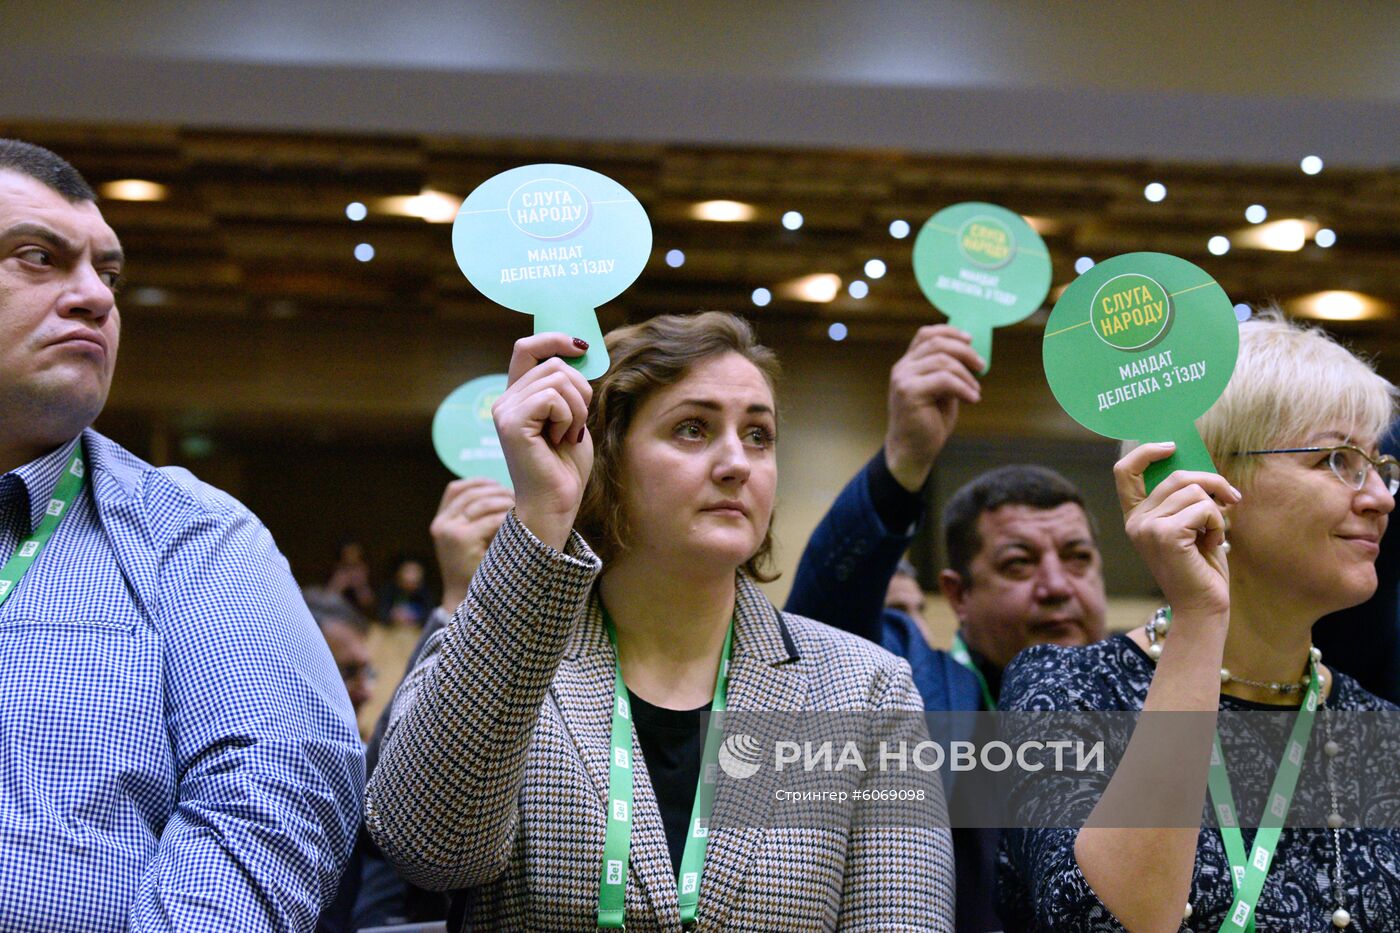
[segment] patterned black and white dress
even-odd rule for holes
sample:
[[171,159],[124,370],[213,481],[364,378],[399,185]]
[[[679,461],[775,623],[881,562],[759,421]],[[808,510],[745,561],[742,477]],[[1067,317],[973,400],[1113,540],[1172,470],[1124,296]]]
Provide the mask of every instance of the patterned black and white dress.
[[[1125,929],[1087,884],[1073,853],[1076,829],[1023,829],[1004,832],[998,864],[998,908],[1008,931],[1116,931]],[[1155,667],[1144,651],[1126,635],[1082,648],[1038,646],[1019,655],[1007,669],[1001,695],[1003,711],[1080,711],[1141,710]],[[1330,763],[1333,779],[1349,825],[1396,826],[1400,805],[1395,778],[1376,780],[1378,763],[1400,772],[1400,743],[1395,722],[1400,708],[1363,690],[1352,678],[1338,672],[1325,707],[1335,712],[1332,736],[1342,750]],[[1256,909],[1257,931],[1333,931],[1334,832],[1326,829],[1285,828],[1279,840],[1273,866]],[[1340,844],[1341,884],[1352,920],[1349,931],[1400,931],[1400,830],[1343,828],[1335,832]],[[1191,914],[1183,929],[1218,931],[1233,901],[1228,861],[1218,829],[1205,827],[1200,833],[1190,896]],[[1225,746],[1227,764],[1241,814],[1258,813],[1276,771],[1281,746],[1264,743],[1251,750],[1247,739]],[[1068,777],[1055,794],[1042,775],[1016,795],[1015,805],[1029,813],[1029,826],[1049,808],[1087,813],[1112,776],[1106,773],[1098,783]],[[1298,796],[1326,793],[1324,714],[1318,716],[1299,781]],[[1221,696],[1220,710],[1282,710],[1277,707]],[[1243,836],[1248,847],[1255,831],[1246,827]],[[1342,715],[1353,711],[1379,715]]]

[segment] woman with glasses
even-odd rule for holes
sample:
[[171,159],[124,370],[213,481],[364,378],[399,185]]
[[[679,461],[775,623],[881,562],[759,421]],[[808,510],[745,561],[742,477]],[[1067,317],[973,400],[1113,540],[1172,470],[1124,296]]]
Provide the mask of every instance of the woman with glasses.
[[[1366,602],[1323,618],[1314,629],[1315,642],[1332,665],[1350,674],[1369,691],[1394,703],[1400,703],[1400,531],[1383,535],[1380,554],[1376,560],[1378,583],[1376,594]],[[1380,442],[1380,452],[1400,457],[1400,420],[1394,421]]]
[[[1020,781],[1015,794],[1024,825],[1059,826],[1011,831],[1003,835],[999,902],[1008,930],[1400,930],[1400,832],[1376,808],[1395,807],[1394,775],[1400,751],[1394,726],[1361,734],[1350,711],[1397,711],[1327,665],[1312,646],[1311,629],[1320,616],[1366,600],[1376,588],[1375,557],[1400,485],[1400,466],[1375,448],[1394,413],[1396,388],[1322,333],[1267,314],[1241,324],[1238,364],[1225,393],[1196,424],[1221,475],[1176,471],[1148,494],[1142,477],[1147,466],[1170,455],[1171,445],[1145,444],[1127,452],[1114,470],[1129,537],[1152,572],[1167,602],[1147,626],[1087,648],[1036,647],[1022,654],[1007,670],[1000,702],[1009,710],[1187,712],[1195,716],[1141,716],[1125,726],[1104,725],[1122,758],[1107,774]],[[1239,711],[1273,711],[1269,727]]]
[[[492,410],[517,497],[451,623],[428,643],[398,694],[366,800],[366,825],[395,866],[415,885],[456,891],[454,918],[471,902],[471,928],[495,930],[681,930],[952,930],[952,865],[949,833],[924,822],[877,818],[801,826],[769,816],[775,797],[760,755],[737,734],[722,741],[707,712],[842,711],[890,722],[889,744],[916,740],[923,709],[906,663],[861,640],[775,609],[755,583],[766,576],[777,473],[776,360],[739,317],[711,313],[662,316],[612,332],[606,340],[613,367],[592,386],[563,360],[587,349],[563,334],[542,334],[517,341],[506,390]],[[818,787],[855,791],[866,786],[855,768]],[[742,819],[721,819],[726,799],[748,807]],[[936,778],[918,791],[938,795],[931,809],[942,811]],[[718,764],[736,783],[715,785]]]

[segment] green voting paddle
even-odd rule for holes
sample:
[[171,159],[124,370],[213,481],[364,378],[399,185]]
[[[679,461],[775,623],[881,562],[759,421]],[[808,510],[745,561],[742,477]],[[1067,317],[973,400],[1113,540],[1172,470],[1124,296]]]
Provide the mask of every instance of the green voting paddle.
[[462,204],[453,227],[453,248],[458,265],[471,283],[492,301],[535,318],[534,332],[557,331],[585,340],[590,346],[584,356],[566,360],[590,380],[605,373],[609,363],[595,309],[623,292],[639,276],[650,254],[652,235],[648,217],[638,200],[620,184],[597,172],[571,165],[539,164],[516,168],[494,176],[475,189]]
[[441,461],[450,471],[463,478],[485,477],[494,480],[509,488],[513,488],[492,416],[491,408],[496,399],[506,390],[507,374],[494,374],[473,379],[454,390],[440,405],[433,420],[432,431],[434,447]]
[[956,326],[972,335],[972,346],[991,369],[993,328],[1021,321],[1040,307],[1051,285],[1051,262],[1043,241],[1021,216],[996,205],[980,202],[965,202],[942,209],[926,222],[915,240],[913,251],[914,273],[924,295]]
[[1151,464],[1144,475],[1148,492],[1175,469],[1215,472],[1215,466],[1193,422],[1220,397],[1232,374],[1238,352],[1238,324],[1230,301],[1223,289],[1202,270],[1186,260],[1160,253],[1131,253],[1100,262],[1068,286],[1049,316],[1043,346],[1043,362],[1047,380],[1058,402],[1073,419],[1094,432],[1113,438],[1177,444],[1171,457]]

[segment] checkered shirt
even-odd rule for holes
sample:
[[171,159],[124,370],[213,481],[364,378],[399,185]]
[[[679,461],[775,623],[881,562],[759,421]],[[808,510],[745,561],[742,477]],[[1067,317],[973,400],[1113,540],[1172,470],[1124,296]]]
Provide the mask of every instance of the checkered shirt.
[[[7,933],[126,930],[311,931],[356,838],[363,780],[363,755],[346,692],[330,656],[269,533],[241,504],[179,469],[155,469],[95,432],[86,431],[87,483],[44,551],[0,609],[0,929]],[[8,559],[42,516],[77,440],[0,478],[0,563]]]

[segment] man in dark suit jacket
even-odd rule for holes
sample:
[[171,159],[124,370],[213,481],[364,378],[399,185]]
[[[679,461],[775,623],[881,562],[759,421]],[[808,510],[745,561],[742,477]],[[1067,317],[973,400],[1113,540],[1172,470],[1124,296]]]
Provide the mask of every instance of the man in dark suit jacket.
[[[907,660],[928,711],[983,711],[995,709],[1003,669],[1018,652],[1036,643],[1086,644],[1104,637],[1106,600],[1100,558],[1092,523],[1075,486],[1055,472],[1036,466],[1009,466],[985,473],[955,493],[944,512],[944,531],[950,565],[939,574],[939,585],[960,623],[953,652],[934,649],[910,614],[886,606],[886,591],[924,510],[923,486],[955,425],[960,403],[981,400],[975,373],[983,368],[965,335],[946,325],[921,328],[891,373],[887,432],[883,447],[846,486],[811,537],[801,559],[785,609],[859,634]],[[957,876],[957,929],[963,932],[1001,929],[993,904],[997,830],[964,828],[953,831]],[[959,790],[944,773],[951,812],[959,812]]]

